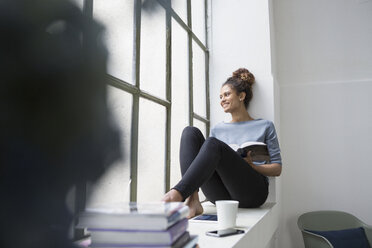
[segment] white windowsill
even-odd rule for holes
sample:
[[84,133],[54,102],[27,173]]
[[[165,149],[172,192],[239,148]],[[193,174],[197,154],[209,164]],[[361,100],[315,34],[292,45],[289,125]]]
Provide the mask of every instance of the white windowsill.
[[[199,236],[199,241],[198,243],[200,247],[226,248],[230,247],[261,248],[267,247],[278,227],[278,207],[276,203],[266,203],[259,208],[247,209],[239,208],[237,218],[237,228],[245,230],[244,234],[235,235],[221,238],[208,236],[205,233],[209,231],[218,229],[216,221],[197,221],[189,220],[189,230],[191,234]],[[203,206],[205,214],[215,214],[216,210],[215,205],[209,202],[204,202]]]

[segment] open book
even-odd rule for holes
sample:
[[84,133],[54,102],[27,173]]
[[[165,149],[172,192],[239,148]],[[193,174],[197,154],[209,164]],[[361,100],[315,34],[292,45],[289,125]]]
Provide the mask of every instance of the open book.
[[249,151],[251,151],[251,155],[252,161],[257,162],[261,162],[265,161],[266,162],[270,162],[270,158],[268,150],[266,144],[261,142],[253,142],[249,141],[244,143],[240,145],[234,144],[229,144],[230,147],[239,154],[243,157],[246,157]]

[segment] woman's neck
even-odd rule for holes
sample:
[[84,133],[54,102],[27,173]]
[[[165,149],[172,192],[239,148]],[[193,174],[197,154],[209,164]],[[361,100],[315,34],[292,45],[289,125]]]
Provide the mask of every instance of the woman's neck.
[[231,117],[232,117],[231,123],[247,121],[254,120],[245,109],[243,111],[241,108],[241,110],[231,113]]

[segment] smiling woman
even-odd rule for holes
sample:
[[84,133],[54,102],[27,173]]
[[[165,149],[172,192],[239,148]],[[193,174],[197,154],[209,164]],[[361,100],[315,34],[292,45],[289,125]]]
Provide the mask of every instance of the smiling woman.
[[[235,103],[236,106],[242,108],[244,107],[243,112],[238,111],[244,115],[253,96],[252,90],[252,86],[255,82],[255,78],[254,75],[244,68],[240,68],[234,72],[232,77],[228,78],[226,82],[223,85],[221,89],[220,100],[221,98],[221,105],[226,113],[230,113],[235,112],[224,108],[230,106],[228,103]],[[238,103],[243,101],[244,105]],[[236,94],[231,94],[234,92]]]
[[[220,96],[222,107],[225,113],[230,113],[232,118],[230,122],[217,124],[211,131],[209,138],[205,139],[201,132],[196,127],[189,127],[185,128],[181,138],[180,159],[182,178],[163,198],[164,201],[179,201],[186,200],[186,204],[190,207],[190,217],[200,214],[204,211],[199,200],[198,189],[201,188],[207,199],[213,203],[218,200],[239,200],[239,207],[248,208],[259,207],[266,201],[268,194],[268,176],[279,176],[281,172],[281,158],[278,140],[274,126],[271,121],[260,119],[253,119],[247,111],[252,96],[252,85],[255,81],[253,74],[244,68],[235,71],[232,77],[228,78],[222,86]],[[253,162],[249,151],[245,158],[232,149],[228,144],[241,144],[253,141],[266,143],[270,157],[270,161],[265,163]]]

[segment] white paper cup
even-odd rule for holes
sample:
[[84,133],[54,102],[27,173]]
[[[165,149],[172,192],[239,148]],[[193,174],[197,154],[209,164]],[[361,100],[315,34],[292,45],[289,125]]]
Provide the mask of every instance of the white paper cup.
[[238,201],[230,200],[219,200],[215,202],[217,210],[218,226],[219,229],[234,228],[236,225],[236,219],[239,202]]

